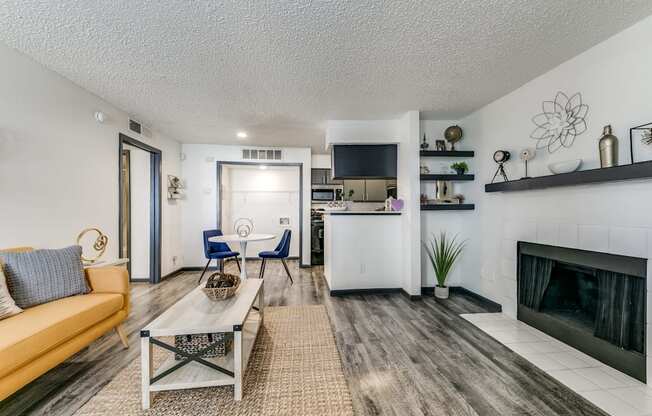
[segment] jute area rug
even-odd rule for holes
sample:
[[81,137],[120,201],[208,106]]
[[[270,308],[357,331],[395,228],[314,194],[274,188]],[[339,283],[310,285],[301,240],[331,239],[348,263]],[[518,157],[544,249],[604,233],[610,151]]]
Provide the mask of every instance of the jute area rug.
[[[267,307],[265,311],[265,322],[259,333],[246,373],[242,401],[236,403],[233,399],[233,386],[227,386],[154,393],[151,409],[145,412],[141,408],[140,359],[136,360],[125,368],[95,396],[78,411],[76,415],[218,415],[353,415],[351,398],[325,307],[321,305],[305,306]],[[163,361],[167,353],[156,346],[154,352],[155,367]]]

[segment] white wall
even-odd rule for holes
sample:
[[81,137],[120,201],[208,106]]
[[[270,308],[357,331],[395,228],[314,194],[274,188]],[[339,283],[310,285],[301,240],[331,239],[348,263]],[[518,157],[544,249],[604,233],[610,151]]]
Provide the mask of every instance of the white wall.
[[[0,168],[0,189],[4,198],[0,208],[0,247],[27,245],[38,247],[60,247],[73,244],[78,233],[85,227],[97,226],[109,236],[109,245],[104,258],[110,259],[118,257],[118,133],[122,132],[163,150],[163,175],[179,173],[179,146],[177,142],[155,133],[153,139],[128,133],[128,115],[117,108],[14,50],[0,43]],[[162,212],[163,231],[162,273],[166,274],[181,266],[180,213],[178,207],[164,201]],[[99,110],[105,112],[109,119],[103,124],[96,123],[92,114]],[[177,255],[177,266],[171,260]]]
[[313,169],[331,169],[331,158],[330,154],[312,154],[311,158],[312,168]]
[[[477,182],[480,186],[490,181],[496,167],[492,160],[493,151],[504,148],[515,154],[515,160],[508,163],[507,172],[510,178],[522,177],[522,165],[517,156],[519,150],[537,143],[528,137],[534,128],[531,118],[541,110],[541,101],[552,99],[559,90],[572,94],[579,91],[589,108],[587,120],[588,131],[577,137],[573,146],[568,149],[563,148],[552,156],[541,150],[530,166],[532,176],[549,174],[546,167],[549,162],[580,158],[585,161],[583,169],[598,167],[598,141],[604,125],[611,124],[620,140],[620,164],[629,163],[628,128],[652,120],[652,81],[652,16],[628,29],[574,58],[460,121],[467,137],[472,137],[476,146]],[[464,273],[463,285],[501,303],[507,313],[515,315],[516,299],[516,241],[521,240],[648,258],[652,255],[652,181],[644,180],[508,193],[480,193],[481,228],[475,232],[482,240],[482,264],[478,273]]]
[[[451,286],[458,286],[462,284],[464,276],[478,275],[480,267],[480,237],[478,232],[479,222],[479,211],[478,200],[481,194],[481,177],[473,181],[460,181],[452,183],[455,194],[462,194],[465,198],[465,203],[476,203],[476,211],[421,211],[421,240],[426,243],[433,239],[433,234],[438,236],[440,232],[445,231],[449,237],[456,236],[459,241],[466,241],[465,249],[448,277],[447,284]],[[423,138],[425,132],[430,151],[435,149],[435,140],[443,140],[444,131],[447,127],[460,123],[453,120],[421,120],[419,138]],[[464,161],[469,165],[469,173],[474,174],[477,170],[478,158],[442,158],[425,157],[420,160],[421,165],[427,166],[431,173],[451,172],[450,165],[455,162]],[[421,284],[426,287],[434,287],[436,280],[432,266],[425,251],[421,248]],[[476,137],[470,136],[463,126],[464,133],[463,139],[455,145],[457,150],[473,150],[479,145]],[[420,192],[426,194],[430,200],[435,198],[435,182],[421,182]]]
[[[248,243],[248,256],[256,257],[260,251],[274,250],[285,230],[289,229],[292,233],[289,255],[293,257],[299,257],[300,194],[299,167],[289,166],[269,166],[263,171],[256,166],[224,165],[222,171],[222,222],[221,226],[225,233],[232,233],[235,221],[239,218],[249,218],[254,222],[255,232],[277,235],[278,239]],[[280,225],[280,217],[289,218],[289,225]],[[237,251],[237,246],[231,248]]]
[[[184,144],[182,148],[185,158],[182,164],[183,177],[186,188],[186,197],[183,201],[183,234],[182,238],[185,266],[203,266],[205,262],[203,251],[202,231],[216,227],[217,217],[216,177],[217,161],[237,162],[242,160],[242,149],[247,147],[239,146],[196,144]],[[283,148],[283,159],[277,163],[303,163],[303,229],[302,248],[303,264],[310,265],[310,186],[311,152],[310,148]],[[274,165],[274,161],[266,161],[269,166]],[[248,257],[254,251],[248,252]]]
[[144,150],[130,146],[124,146],[124,150],[129,150],[130,170],[129,174],[130,188],[130,211],[131,243],[130,258],[132,279],[145,280],[150,280],[150,217],[151,195],[151,154]]

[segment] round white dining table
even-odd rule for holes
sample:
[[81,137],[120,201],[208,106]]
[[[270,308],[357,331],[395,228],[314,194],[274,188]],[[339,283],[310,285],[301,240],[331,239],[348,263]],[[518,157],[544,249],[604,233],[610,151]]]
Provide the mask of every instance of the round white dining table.
[[270,234],[251,234],[245,237],[235,234],[229,234],[231,235],[226,235],[211,237],[208,239],[210,242],[223,243],[233,243],[238,242],[240,245],[240,249],[242,260],[240,275],[241,280],[247,279],[246,270],[246,250],[248,242],[258,241],[262,241],[274,239],[277,236]]

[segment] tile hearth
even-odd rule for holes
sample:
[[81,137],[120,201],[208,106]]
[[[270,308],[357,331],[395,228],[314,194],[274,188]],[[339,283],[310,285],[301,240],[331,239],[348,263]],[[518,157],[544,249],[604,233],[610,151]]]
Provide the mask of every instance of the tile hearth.
[[576,392],[612,416],[652,416],[652,388],[641,382],[621,372],[610,367],[526,324],[501,313],[480,313],[478,314],[462,314],[461,316],[572,390]]

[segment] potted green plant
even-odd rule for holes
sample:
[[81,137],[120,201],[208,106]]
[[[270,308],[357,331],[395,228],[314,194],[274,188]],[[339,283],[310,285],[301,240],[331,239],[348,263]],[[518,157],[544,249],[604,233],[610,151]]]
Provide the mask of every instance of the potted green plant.
[[457,261],[465,246],[465,241],[457,242],[457,235],[450,239],[443,230],[437,238],[434,234],[429,244],[423,243],[433,268],[437,281],[435,289],[435,297],[446,300],[449,296],[449,289],[446,285],[447,278],[453,266]]
[[462,175],[468,171],[468,166],[466,162],[456,162],[451,165],[451,168],[456,171],[457,175]]

